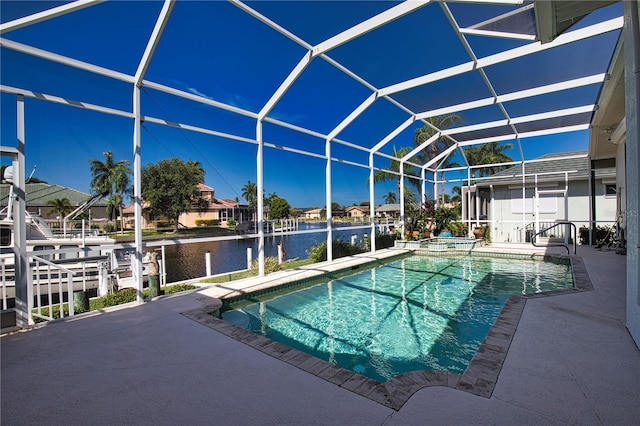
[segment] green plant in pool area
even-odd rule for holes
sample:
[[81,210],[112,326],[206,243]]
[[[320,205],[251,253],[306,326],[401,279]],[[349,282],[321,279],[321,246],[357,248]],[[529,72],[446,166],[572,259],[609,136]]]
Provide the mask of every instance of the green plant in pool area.
[[[399,237],[399,233],[392,234],[379,234],[375,236],[376,249],[381,249],[391,247],[393,247],[395,240]],[[371,248],[371,240],[368,236],[365,240],[365,248],[368,252]]]
[[[594,238],[593,243],[596,244],[599,242],[604,240],[609,232],[610,228],[609,226],[596,226]],[[579,238],[580,244],[585,245],[589,245],[589,238],[590,230],[587,226],[582,226],[579,230]]]
[[[366,252],[363,247],[351,244],[338,239],[332,241],[332,251],[334,259],[353,255]],[[327,260],[327,242],[323,242],[315,246],[314,246],[309,249],[309,258],[315,263],[325,261]]]
[[481,227],[485,242],[488,244],[491,243],[491,227],[488,225],[482,225]]
[[[264,270],[265,274],[266,274],[282,270],[282,266],[279,263],[277,257],[265,257],[264,262]],[[255,275],[258,275],[259,271],[259,263],[257,258],[252,263],[250,271]]]
[[438,234],[448,229],[451,230],[449,225],[457,219],[457,214],[453,209],[442,206],[438,206],[434,211],[433,216],[435,227],[437,234]]
[[468,234],[468,227],[466,223],[454,221],[450,223],[449,224],[449,230],[456,236],[467,236]]

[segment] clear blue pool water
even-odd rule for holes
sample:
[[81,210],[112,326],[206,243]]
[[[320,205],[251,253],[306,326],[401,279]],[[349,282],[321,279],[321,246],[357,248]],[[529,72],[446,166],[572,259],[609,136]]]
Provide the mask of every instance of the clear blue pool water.
[[264,296],[266,300],[223,313],[223,319],[248,328],[269,338],[382,382],[409,371],[431,369],[463,373],[497,317],[509,296],[535,293],[573,287],[571,265],[527,260],[473,257],[430,257],[414,256],[275,297]]

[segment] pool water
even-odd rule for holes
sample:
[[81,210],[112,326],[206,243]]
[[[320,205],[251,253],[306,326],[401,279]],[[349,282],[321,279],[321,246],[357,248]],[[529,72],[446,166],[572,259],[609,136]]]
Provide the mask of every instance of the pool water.
[[381,382],[412,370],[445,370],[462,374],[487,334],[509,296],[535,293],[573,287],[571,265],[528,260],[475,257],[433,257],[413,256],[387,264],[268,299],[223,314],[223,319],[284,344]]

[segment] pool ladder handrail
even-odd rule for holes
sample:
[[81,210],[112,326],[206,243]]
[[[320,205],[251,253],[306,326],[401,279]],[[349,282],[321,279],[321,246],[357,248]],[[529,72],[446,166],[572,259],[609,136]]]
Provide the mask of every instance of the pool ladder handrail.
[[[569,221],[557,221],[555,224],[542,230],[538,232],[531,237],[531,244],[536,247],[544,247],[561,246],[566,248],[568,254],[570,254],[570,250],[568,245],[563,243],[556,244],[538,245],[536,243],[536,238],[538,235],[546,233],[549,230],[561,225],[570,225],[573,229],[573,253],[576,254],[577,252],[577,229],[575,224]],[[571,231],[569,236],[571,239]]]

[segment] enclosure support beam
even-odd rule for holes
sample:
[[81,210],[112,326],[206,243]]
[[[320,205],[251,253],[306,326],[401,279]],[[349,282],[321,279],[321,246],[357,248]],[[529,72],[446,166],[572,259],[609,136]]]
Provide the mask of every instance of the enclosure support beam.
[[370,218],[371,252],[376,252],[375,231],[375,202],[374,165],[374,158],[372,150],[369,154],[369,198],[370,206],[369,204]]
[[625,78],[625,111],[626,133],[626,156],[627,230],[627,328],[640,348],[640,205],[640,61],[640,1],[624,1],[624,32]]
[[134,237],[136,250],[135,251],[135,262],[131,265],[133,269],[133,275],[136,282],[137,296],[136,301],[141,304],[144,300],[143,296],[142,253],[142,208],[141,204],[142,200],[141,189],[141,113],[140,90],[139,86],[133,85],[133,92],[134,131],[133,131],[134,177]]
[[261,120],[258,120],[256,124],[256,140],[258,141],[256,158],[257,200],[256,221],[258,229],[258,270],[259,276],[264,276],[265,272],[264,263],[264,223],[263,219],[264,213],[264,181],[263,177],[264,173],[263,166],[263,153],[264,149],[263,134],[263,124]]
[[327,236],[327,261],[331,262],[333,260],[332,243],[332,210],[331,201],[332,203],[331,190],[332,171],[331,164],[331,138],[327,137],[325,144],[326,165],[325,178],[326,183],[325,188],[326,210]]
[[14,228],[14,243],[13,250],[15,262],[15,294],[16,326],[22,329],[33,324],[30,313],[33,297],[33,292],[29,285],[29,266],[26,247],[26,225],[25,216],[26,204],[25,181],[25,128],[24,99],[23,95],[17,95],[17,150],[3,148],[4,152],[11,150],[13,173],[13,184],[15,200],[13,204],[13,211],[6,214],[13,214]]

